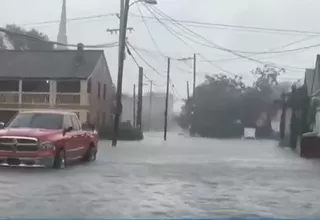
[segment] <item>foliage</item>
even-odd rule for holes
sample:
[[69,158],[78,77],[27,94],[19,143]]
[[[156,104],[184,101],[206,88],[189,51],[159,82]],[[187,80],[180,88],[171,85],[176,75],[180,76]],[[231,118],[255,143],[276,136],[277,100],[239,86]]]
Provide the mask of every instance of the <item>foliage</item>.
[[[192,133],[197,133],[202,136],[211,137],[234,137],[243,135],[243,127],[256,127],[256,121],[264,111],[269,116],[273,113],[273,101],[275,98],[275,91],[278,85],[278,78],[285,70],[266,66],[262,68],[259,67],[252,71],[253,76],[257,78],[251,87],[245,85],[241,76],[229,77],[223,74],[217,74],[210,76],[206,76],[205,82],[200,85],[196,88],[196,97],[194,101],[190,99],[186,100],[181,112],[180,116],[177,121],[180,126],[184,129],[188,129],[189,125],[192,125],[190,129]],[[268,135],[271,130],[270,116],[267,118],[267,122],[259,132]]]
[[[6,29],[10,31],[19,34],[7,34],[8,39],[11,41],[15,49],[20,50],[53,50],[54,48],[53,44],[45,42],[45,41],[49,41],[49,40],[48,36],[40,32],[35,29],[27,30],[23,28],[13,24],[9,25],[6,25]],[[26,36],[17,35],[21,34]],[[41,40],[36,40],[39,39]]]

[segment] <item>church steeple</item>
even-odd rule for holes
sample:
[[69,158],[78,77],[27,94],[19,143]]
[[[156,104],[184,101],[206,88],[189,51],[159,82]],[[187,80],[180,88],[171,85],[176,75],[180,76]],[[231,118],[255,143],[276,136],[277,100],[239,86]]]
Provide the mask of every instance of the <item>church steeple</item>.
[[[57,42],[65,44],[68,44],[67,35],[67,23],[66,6],[66,0],[63,0],[61,15],[61,17],[59,29],[57,40]],[[67,46],[57,45],[57,49],[68,49]]]

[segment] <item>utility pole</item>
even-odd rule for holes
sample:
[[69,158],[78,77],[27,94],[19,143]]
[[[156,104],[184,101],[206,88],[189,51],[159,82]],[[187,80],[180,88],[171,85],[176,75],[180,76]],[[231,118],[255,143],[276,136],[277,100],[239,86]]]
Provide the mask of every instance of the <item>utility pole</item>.
[[137,122],[137,126],[141,131],[142,129],[142,110],[143,88],[143,68],[141,67],[139,67],[139,74],[138,91],[138,98],[137,115],[137,119],[136,124]]
[[149,102],[149,127],[151,131],[152,127],[151,125],[153,124],[151,123],[152,121],[152,92],[153,82],[151,79],[150,83],[150,87]]
[[169,90],[170,74],[170,58],[168,58],[167,75],[167,80],[166,95],[165,104],[164,121],[164,139],[166,142],[167,138],[167,124],[168,110],[168,106]]
[[125,46],[126,34],[128,17],[129,5],[130,0],[125,0],[124,9],[123,8],[123,13],[120,18],[120,31],[119,44],[118,65],[118,73],[117,84],[116,105],[116,109],[114,123],[114,132],[112,142],[112,146],[116,146],[118,137],[119,129],[120,118],[122,111],[122,88],[123,72],[124,62],[125,50]]
[[194,101],[195,103],[195,98],[196,82],[196,54],[194,54],[193,61],[193,102],[194,100],[193,104],[195,104]]
[[190,97],[189,88],[189,81],[187,81],[187,97],[188,101]]
[[133,88],[133,126],[135,129],[136,125],[136,86],[134,83]]

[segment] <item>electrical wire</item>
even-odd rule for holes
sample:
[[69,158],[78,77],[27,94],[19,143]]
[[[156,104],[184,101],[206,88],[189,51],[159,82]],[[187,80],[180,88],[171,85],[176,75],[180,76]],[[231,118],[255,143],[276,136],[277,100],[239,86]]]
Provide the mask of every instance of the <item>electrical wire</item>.
[[[320,35],[320,32],[310,31],[291,29],[285,29],[269,28],[259,27],[240,25],[235,25],[219,23],[204,22],[200,21],[188,20],[175,20],[181,23],[183,23],[189,26],[204,28],[211,28],[228,29],[239,31],[245,31],[261,33],[274,34],[292,34],[299,35],[303,34],[308,35]],[[116,16],[118,13],[109,13],[107,14],[103,14],[87,16],[81,16],[68,19],[66,21],[82,21],[94,19],[111,16]],[[28,23],[21,24],[21,26],[25,26],[42,25],[58,23],[61,21],[59,20],[53,20],[49,21],[44,21]],[[138,18],[142,18],[141,15],[137,15],[133,13],[130,13],[129,16]],[[143,19],[156,20],[154,17],[144,16]],[[165,22],[170,21],[170,19],[166,18],[159,18]]]
[[[104,14],[88,16],[75,17],[73,18],[67,19],[67,21],[78,21],[89,20],[99,18],[112,16],[116,16],[116,13],[110,13],[108,14]],[[62,22],[59,20],[52,20],[50,21],[44,21],[29,23],[22,24],[19,26],[27,26],[42,25],[58,23]]]
[[[157,19],[158,19],[158,22],[164,26],[168,31],[182,42],[187,46],[195,53],[196,53],[193,47],[189,45],[186,41],[179,36],[179,33],[178,33],[173,29],[168,26],[163,22],[159,19],[158,18],[152,10],[145,4],[144,5],[149,12]],[[228,74],[236,76],[238,74],[236,74],[224,69],[217,65],[210,62],[207,63],[209,63],[214,67]],[[200,54],[198,54],[201,58],[208,61],[205,57]]]
[[[131,56],[134,62],[137,66],[137,67],[141,67],[136,59],[133,54],[132,54],[128,45],[129,45],[128,41],[125,46],[126,46],[128,54]],[[160,85],[155,82],[155,81],[150,79],[145,73],[144,71],[143,73],[144,77],[150,82],[152,82],[154,86],[161,87],[163,87],[163,85]],[[156,68],[152,68],[153,70]],[[140,59],[142,57],[141,55]]]
[[[212,48],[220,50],[225,52],[230,53],[238,57],[261,64],[266,65],[277,68],[283,68],[290,69],[288,68],[304,70],[304,68],[298,67],[293,67],[286,65],[281,65],[283,66],[273,63],[269,62],[265,62],[246,56],[240,53],[221,46],[211,41],[206,38],[195,32],[183,25],[178,22],[170,17],[160,10],[154,7],[152,7],[154,13],[152,14],[156,13],[161,16],[171,19],[171,23],[177,27],[185,32],[188,32],[192,34],[202,40],[210,44],[209,46]],[[146,4],[145,6],[148,8],[149,8]]]
[[151,39],[155,47],[159,53],[163,56],[164,56],[159,47],[153,36],[153,35],[145,19],[144,20],[144,16],[138,3],[137,7],[140,14],[143,22],[146,27],[146,28]]
[[[204,22],[188,20],[175,20],[180,23],[184,23],[187,25],[195,26],[198,27],[202,27],[207,26],[215,28],[225,28],[229,29],[233,28],[238,29],[242,29],[242,31],[247,31],[247,30],[251,31],[255,31],[261,33],[271,32],[273,33],[294,34],[318,35],[320,35],[320,32],[313,31],[309,31],[293,29],[287,29],[267,28],[250,26],[240,25],[235,25],[218,23]],[[131,13],[130,12],[130,16],[141,18],[141,16]],[[145,16],[145,19],[149,19],[154,20],[156,19],[153,17]],[[164,18],[159,18],[163,21],[169,21],[172,19]]]
[[[76,44],[66,44],[53,41],[50,41],[44,40],[40,38],[30,36],[26,34],[19,33],[5,29],[0,27],[0,32],[3,32],[9,36],[11,35],[23,37],[32,40],[37,41],[41,41],[41,42],[50,44],[55,45],[71,47],[78,47],[78,45]],[[85,48],[107,48],[114,47],[118,46],[118,42],[113,42],[111,43],[107,43],[95,45],[84,45]]]

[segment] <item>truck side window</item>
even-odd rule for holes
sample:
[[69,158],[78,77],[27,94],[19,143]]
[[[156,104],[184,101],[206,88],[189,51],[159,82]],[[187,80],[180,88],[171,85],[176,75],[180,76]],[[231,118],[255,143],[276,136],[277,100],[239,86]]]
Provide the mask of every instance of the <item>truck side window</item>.
[[80,130],[80,126],[79,121],[76,116],[72,115],[71,118],[73,126],[73,129],[77,131]]
[[64,118],[64,128],[74,127],[73,126],[71,119],[69,115],[65,115]]

